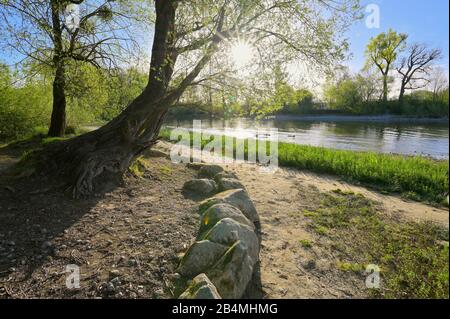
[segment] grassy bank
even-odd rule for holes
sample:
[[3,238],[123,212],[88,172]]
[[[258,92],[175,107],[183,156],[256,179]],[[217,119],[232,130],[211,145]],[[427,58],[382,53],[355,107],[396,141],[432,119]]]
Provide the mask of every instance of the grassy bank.
[[[424,201],[438,204],[442,204],[448,191],[448,161],[437,161],[420,157],[409,157],[369,152],[359,152],[329,149],[309,146],[284,143],[279,143],[279,165],[281,166],[307,170],[318,173],[335,175],[349,182],[362,184],[387,193],[398,193],[405,197],[420,201]],[[170,140],[170,130],[162,130],[161,137],[166,140]],[[207,144],[209,140],[202,140],[202,147]],[[245,152],[247,157],[247,146]]]
[[351,272],[364,275],[367,265],[377,265],[380,270],[381,280],[379,289],[370,290],[371,296],[379,298],[418,298],[422,299],[435,298],[448,298],[449,280],[449,271],[448,230],[426,223],[401,223],[392,219],[381,212],[375,203],[358,194],[346,193],[336,190],[334,194],[321,194],[316,200],[321,203],[317,209],[301,212],[309,221],[309,228],[318,235],[315,243],[303,242],[302,245],[331,245],[329,248],[338,259],[336,266],[341,272]]

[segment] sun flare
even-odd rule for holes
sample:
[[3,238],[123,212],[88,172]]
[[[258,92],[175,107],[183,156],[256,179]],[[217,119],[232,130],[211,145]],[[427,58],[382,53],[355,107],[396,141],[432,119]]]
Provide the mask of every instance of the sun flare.
[[240,41],[236,43],[231,47],[231,56],[234,64],[239,68],[247,66],[253,59],[254,57],[254,49],[249,43],[242,41]]

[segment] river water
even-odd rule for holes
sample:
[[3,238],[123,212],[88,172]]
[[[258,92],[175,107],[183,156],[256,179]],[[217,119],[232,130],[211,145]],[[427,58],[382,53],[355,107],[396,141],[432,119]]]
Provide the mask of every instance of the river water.
[[[267,138],[265,134],[276,128],[279,141],[300,144],[347,150],[364,151],[373,151],[383,153],[391,153],[407,155],[416,155],[432,157],[438,159],[449,159],[449,122],[420,122],[404,119],[398,121],[394,119],[358,121],[338,117],[324,120],[320,118],[304,119],[272,119],[257,121],[245,119],[219,120],[201,120],[202,129],[208,133],[215,134],[223,133],[242,138],[252,138],[257,137],[261,139]],[[166,126],[174,127],[193,128],[193,120],[170,120]]]

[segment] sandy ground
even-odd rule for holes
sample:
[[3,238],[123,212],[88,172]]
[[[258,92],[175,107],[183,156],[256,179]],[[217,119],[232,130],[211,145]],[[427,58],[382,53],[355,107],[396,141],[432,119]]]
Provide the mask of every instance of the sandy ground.
[[[301,217],[299,213],[305,210],[315,210],[320,193],[332,191],[338,189],[360,193],[378,203],[378,209],[386,214],[393,215],[401,220],[430,221],[448,228],[449,220],[448,210],[440,209],[414,202],[408,202],[393,196],[382,195],[364,188],[350,185],[329,177],[320,176],[295,170],[280,169],[274,174],[263,173],[258,167],[250,165],[233,165],[228,168],[235,171],[246,187],[254,201],[261,218],[263,237],[263,248],[261,254],[261,279],[264,293],[266,298],[358,298],[365,297],[365,277],[354,273],[344,273],[336,268],[336,264],[339,260],[327,246],[318,244],[324,239],[313,233],[308,229],[308,221]],[[317,243],[310,249],[305,249],[298,242],[305,239]]]

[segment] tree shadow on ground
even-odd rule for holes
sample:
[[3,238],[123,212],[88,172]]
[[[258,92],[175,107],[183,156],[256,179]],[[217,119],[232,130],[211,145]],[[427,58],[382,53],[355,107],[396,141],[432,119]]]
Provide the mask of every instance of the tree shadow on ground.
[[[56,176],[32,176],[20,179],[8,177],[5,172],[0,173],[0,298],[33,298],[37,297],[78,298],[170,298],[170,289],[165,286],[177,267],[179,253],[194,235],[198,226],[195,202],[187,200],[181,195],[182,183],[193,178],[193,173],[184,166],[176,165],[166,159],[152,157],[141,177],[137,177],[130,173],[125,176],[125,187],[117,186],[107,194],[83,200],[73,200],[65,191],[64,183],[59,183]],[[66,266],[72,264],[80,266],[81,289],[66,289],[67,276]],[[110,269],[120,269],[122,281],[113,292],[105,290],[110,281]],[[139,286],[146,288],[136,294]]]
[[[126,211],[131,203],[138,207],[141,202],[136,202],[134,190],[127,187],[115,192],[112,206],[110,199],[102,195],[82,200],[74,200],[65,191],[63,183],[53,176],[51,177],[35,175],[19,179],[10,177],[6,171],[1,171],[0,176],[0,298],[16,297],[25,298],[40,296],[56,296],[60,298],[69,298],[77,296],[99,296],[96,291],[72,291],[65,288],[66,266],[71,264],[84,265],[90,257],[91,252],[110,261],[110,255],[117,253],[110,247],[104,247],[89,249],[89,241],[102,233],[112,234],[104,227],[109,224],[102,219],[126,219],[136,213]],[[138,193],[152,198],[159,194],[163,204],[179,211],[180,218],[188,222],[193,233],[197,227],[195,214],[186,214],[186,203],[195,206],[194,202],[180,202],[183,196],[179,195],[177,208],[167,200],[180,189],[183,182],[192,177],[192,172],[183,167],[176,171],[176,183],[162,182],[162,178],[168,178],[158,173],[158,165],[152,168],[151,192]],[[163,235],[176,236],[180,230],[161,218],[163,224],[168,226],[151,234],[156,242]],[[252,287],[260,287],[259,267],[255,272],[253,280],[248,289],[248,298],[259,298],[258,289]],[[175,255],[174,250],[180,242],[187,242],[182,238],[173,238],[174,245],[166,255]],[[90,289],[95,289],[96,279],[87,279],[92,281]],[[20,156],[20,150],[11,153],[11,157]],[[172,214],[165,212],[161,217],[171,218]],[[199,202],[205,198],[197,197],[194,201]],[[145,214],[147,218],[153,220],[153,215]],[[46,287],[46,282],[53,282],[52,286]],[[185,237],[192,237],[188,230]],[[169,189],[160,190],[161,185]],[[163,213],[159,207],[155,212]],[[147,206],[152,206],[154,202],[149,202]],[[0,156],[4,150],[0,148]],[[164,162],[160,165],[170,165]],[[98,278],[94,273],[92,278]],[[125,224],[122,228],[130,227]],[[112,213],[111,209],[118,211]],[[164,257],[161,262],[168,259]],[[149,279],[154,280],[157,276]]]
[[[51,258],[55,258],[58,247],[53,243],[58,237],[62,237],[66,231],[92,209],[101,197],[84,200],[73,200],[60,189],[64,186],[39,176],[17,179],[9,178],[3,174],[0,178],[0,287],[2,282],[7,282],[11,285],[15,281],[23,281],[30,277],[34,271]],[[77,264],[77,256],[72,256],[67,259],[67,264]],[[16,278],[19,273],[22,278]]]

